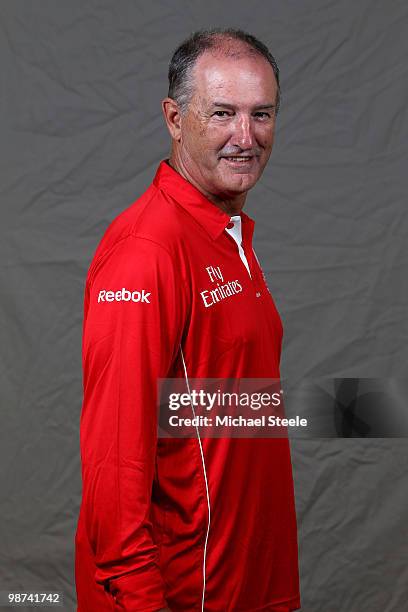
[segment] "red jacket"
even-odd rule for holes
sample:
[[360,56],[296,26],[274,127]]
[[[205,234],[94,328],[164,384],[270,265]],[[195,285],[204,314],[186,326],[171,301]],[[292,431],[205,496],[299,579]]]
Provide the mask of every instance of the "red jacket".
[[[76,535],[76,582],[79,612],[154,611],[167,606],[174,612],[200,611],[211,612],[283,612],[300,609],[296,521],[289,442],[287,438],[206,438],[164,439],[157,436],[157,379],[161,377],[223,378],[278,378],[283,327],[252,248],[253,220],[241,212],[243,245],[249,271],[239,254],[237,244],[225,229],[231,219],[163,160],[149,189],[110,224],[97,249],[88,272],[85,292],[83,338],[83,373],[84,395],[80,428],[83,491]],[[231,291],[214,294],[217,279],[211,271],[217,270]]]

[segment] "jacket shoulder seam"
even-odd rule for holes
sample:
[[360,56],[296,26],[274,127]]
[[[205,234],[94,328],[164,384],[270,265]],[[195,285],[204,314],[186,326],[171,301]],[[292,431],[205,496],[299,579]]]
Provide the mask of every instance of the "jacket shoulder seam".
[[91,267],[88,277],[87,284],[91,285],[94,277],[99,268],[111,253],[122,243],[129,238],[134,238],[143,240],[148,241],[158,246],[166,252],[170,259],[172,259],[171,255],[167,248],[160,243],[146,236],[140,235],[136,232],[134,230],[130,230],[127,234],[120,237],[104,252],[100,256],[94,263]]

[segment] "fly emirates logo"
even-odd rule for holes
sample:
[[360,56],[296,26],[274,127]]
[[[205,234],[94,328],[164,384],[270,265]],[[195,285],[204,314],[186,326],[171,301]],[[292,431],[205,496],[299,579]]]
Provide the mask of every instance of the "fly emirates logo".
[[207,266],[206,270],[210,279],[213,284],[211,288],[200,292],[200,294],[204,303],[205,307],[209,307],[219,302],[243,291],[242,286],[238,280],[225,282],[220,266]]

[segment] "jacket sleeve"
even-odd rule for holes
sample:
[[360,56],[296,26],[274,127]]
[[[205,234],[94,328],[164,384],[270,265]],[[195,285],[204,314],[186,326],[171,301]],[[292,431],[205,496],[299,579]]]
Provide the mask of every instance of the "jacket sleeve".
[[157,378],[166,376],[179,348],[185,317],[185,304],[182,284],[166,249],[150,240],[130,235],[116,243],[89,271],[85,294],[83,335],[83,375],[84,395],[80,428],[80,438],[83,486],[82,501],[86,532],[94,556],[96,568],[95,580],[109,590],[116,602],[115,609],[128,612],[158,610],[165,607],[164,588],[158,565],[157,549],[152,536],[152,525],[149,518],[157,439]]

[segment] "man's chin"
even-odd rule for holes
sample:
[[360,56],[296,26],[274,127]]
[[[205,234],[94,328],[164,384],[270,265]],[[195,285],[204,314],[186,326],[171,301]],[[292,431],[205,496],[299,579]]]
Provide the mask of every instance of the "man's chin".
[[232,177],[225,177],[223,181],[222,180],[223,189],[228,196],[234,195],[238,195],[246,192],[252,188],[256,183],[259,177],[256,177],[251,174],[238,174]]

